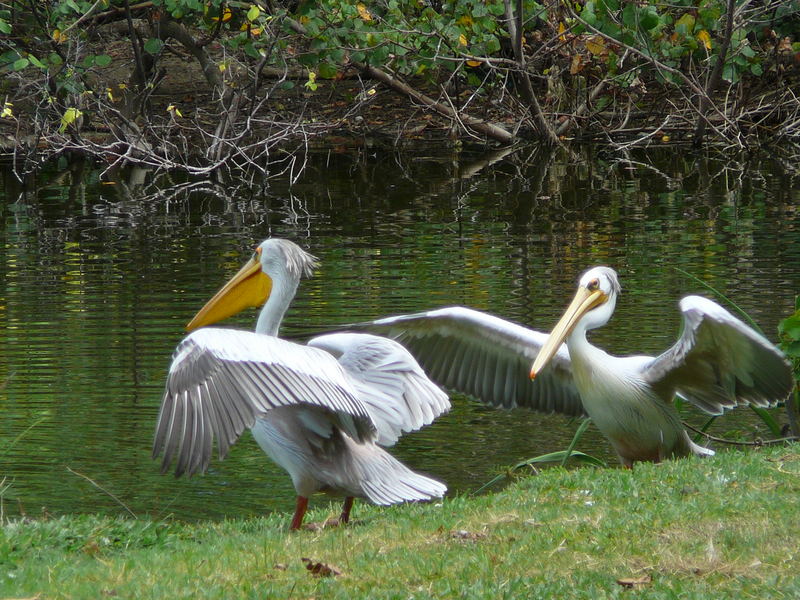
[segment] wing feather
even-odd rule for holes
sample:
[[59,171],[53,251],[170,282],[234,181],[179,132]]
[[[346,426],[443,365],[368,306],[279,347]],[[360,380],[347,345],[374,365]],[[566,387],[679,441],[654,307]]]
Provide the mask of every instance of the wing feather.
[[680,303],[683,319],[683,332],[674,345],[649,363],[644,369],[643,376],[664,398],[670,398],[677,393],[710,414],[720,414],[726,409],[745,403],[766,407],[786,399],[793,386],[791,368],[782,353],[765,338],[714,302],[700,296],[686,296]]
[[220,406],[224,402],[223,397],[213,381],[205,381],[210,399],[209,404],[209,411],[213,414],[212,423],[212,442],[213,440],[213,432],[217,432],[218,454],[221,459],[224,459],[227,455],[230,445],[234,443],[236,439],[235,430],[228,411],[218,410],[216,406]]
[[329,411],[343,430],[357,441],[373,439],[376,433],[368,410],[359,399],[351,381],[336,360],[329,354],[318,349],[299,345],[275,337],[228,329],[203,328],[187,336],[177,348],[168,375],[153,444],[154,458],[163,452],[162,471],[167,471],[174,458],[176,476],[206,471],[210,462],[214,437],[218,440],[219,456],[223,457],[245,429],[252,427],[256,419],[275,407],[290,405],[310,405]]
[[557,412],[574,416],[584,414],[579,395],[572,379],[569,354],[564,345],[552,360],[550,367],[532,382],[529,377],[530,366],[548,336],[483,312],[456,306],[425,312],[386,318],[342,327],[342,330],[367,331],[395,339],[408,349],[435,382],[445,387],[470,396],[484,403],[505,408],[524,407],[542,412]]
[[315,337],[308,342],[310,346],[324,350],[337,358],[358,394],[359,398],[367,408],[378,431],[377,443],[386,446],[395,443],[402,433],[416,430],[430,423],[438,416],[450,408],[448,396],[426,376],[411,354],[396,341],[368,334],[339,333]]

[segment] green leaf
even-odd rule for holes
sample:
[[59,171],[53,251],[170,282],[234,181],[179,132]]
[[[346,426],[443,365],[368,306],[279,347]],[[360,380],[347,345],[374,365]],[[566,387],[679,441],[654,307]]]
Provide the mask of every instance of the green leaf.
[[611,37],[615,39],[619,39],[621,32],[621,27],[612,21],[603,21],[598,27],[602,32]]
[[610,75],[616,75],[617,71],[619,56],[614,52],[610,51],[608,55],[607,61],[607,65]]
[[10,34],[11,33],[12,29],[11,25],[4,20],[0,18],[0,33],[6,34]]
[[535,464],[560,463],[563,465],[565,460],[573,459],[586,464],[599,467],[603,467],[607,466],[605,462],[595,457],[579,451],[572,451],[564,450],[545,454],[523,461],[511,467],[508,471],[497,476],[483,485],[471,494],[477,494],[496,483],[505,479],[513,472],[521,468]]
[[380,46],[370,53],[369,59],[369,64],[373,66],[379,67],[385,64],[386,60],[388,59],[389,49],[385,46]]
[[487,6],[488,11],[492,14],[496,16],[504,15],[505,10],[503,4],[504,3],[492,3]]
[[59,131],[63,133],[70,124],[74,123],[77,119],[81,117],[83,113],[79,109],[72,107],[67,108],[64,114],[61,119],[61,125]]
[[0,54],[0,65],[7,65],[13,63],[19,56],[19,52],[11,50],[13,51],[7,51]]
[[778,329],[781,334],[788,337],[793,340],[800,340],[800,313],[795,313],[795,314],[783,320],[779,323]]
[[322,37],[318,37],[310,41],[309,48],[313,50],[324,50],[328,48],[330,44],[327,38]]
[[634,3],[630,3],[625,6],[622,12],[622,21],[625,26],[630,29],[637,29],[637,12],[636,7]]
[[308,52],[297,56],[297,61],[302,65],[310,68],[316,66],[319,61],[319,55],[316,53]]
[[498,28],[498,20],[488,16],[476,21],[473,27],[473,31],[477,32],[481,29],[490,33],[496,33]]
[[723,76],[722,74],[724,80],[733,83],[736,79],[736,75],[733,68],[733,64],[727,63],[723,68]]
[[260,10],[258,6],[252,5],[246,14],[247,19],[252,22],[256,20],[260,15]]
[[591,423],[591,419],[587,418],[581,422],[564,454],[563,458],[561,461],[561,466],[565,466],[570,457],[575,454],[574,448],[581,437]]
[[32,55],[29,55],[29,59],[32,64],[37,67],[41,69],[46,70],[47,66],[40,61],[39,59]]
[[796,359],[800,359],[800,341],[793,341],[785,346],[784,350],[786,355],[792,358]]
[[595,104],[595,110],[601,111],[612,102],[612,98],[609,96],[601,96]]
[[649,31],[653,29],[658,26],[661,21],[661,19],[659,15],[654,7],[650,6],[645,9],[642,13],[640,19],[641,26],[646,30]]
[[698,11],[698,16],[704,28],[709,29],[713,29],[718,25],[718,21],[721,15],[721,11],[718,5],[716,5],[709,3],[706,8],[700,8]]
[[246,54],[252,58],[258,59],[261,55],[258,49],[252,40],[246,40],[243,46]]
[[345,50],[341,48],[337,48],[329,51],[327,55],[330,62],[340,64],[344,61],[345,55]]
[[693,33],[695,26],[696,19],[693,14],[687,12],[678,19],[675,23],[675,31],[683,36],[687,36]]
[[777,437],[782,437],[781,426],[770,412],[763,408],[751,405],[750,406],[751,410],[756,413],[770,430],[771,434]]
[[500,42],[498,38],[493,37],[486,41],[485,46],[487,53],[492,54],[497,53],[500,49]]
[[328,63],[320,63],[318,67],[318,71],[320,78],[331,79],[335,77],[337,73],[337,69],[335,65]]
[[95,62],[96,66],[101,67],[106,67],[111,64],[112,60],[113,60],[111,56],[107,55],[99,55],[95,57]]
[[149,53],[154,55],[159,53],[163,47],[163,41],[157,38],[149,38],[144,45],[144,49]]
[[23,70],[29,66],[30,62],[27,58],[20,58],[13,63],[12,67],[15,71],[19,71]]

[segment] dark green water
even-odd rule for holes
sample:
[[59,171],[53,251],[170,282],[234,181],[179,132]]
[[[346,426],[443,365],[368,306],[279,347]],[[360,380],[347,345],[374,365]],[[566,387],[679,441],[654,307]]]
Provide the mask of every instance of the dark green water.
[[[20,183],[7,165],[0,170],[3,223],[0,247],[0,385],[0,474],[10,486],[2,495],[3,515],[88,512],[151,514],[190,519],[250,515],[293,507],[293,490],[288,477],[271,464],[246,434],[225,462],[215,462],[207,475],[184,481],[161,475],[148,455],[165,373],[185,324],[266,236],[290,237],[322,260],[315,278],[303,282],[282,331],[290,336],[310,328],[461,303],[545,330],[553,325],[571,296],[578,274],[591,265],[606,263],[618,269],[624,288],[613,321],[593,339],[616,353],[656,353],[672,343],[680,325],[676,302],[683,294],[705,292],[684,270],[731,297],[774,341],[777,322],[792,311],[800,283],[800,185],[775,162],[728,163],[667,151],[636,154],[629,163],[587,150],[579,160],[521,150],[487,165],[491,155],[422,148],[397,154],[362,150],[312,153],[302,174],[253,183],[193,184],[140,173],[105,175],[91,166],[62,162]],[[456,398],[453,411],[433,426],[403,439],[392,452],[410,465],[445,480],[455,494],[474,490],[504,467],[534,455],[565,448],[577,425],[561,417],[493,410]],[[749,410],[738,409],[716,422],[714,433],[751,436],[760,432]],[[615,463],[604,441],[591,430],[579,448]],[[230,321],[235,326],[253,327],[255,311]]]

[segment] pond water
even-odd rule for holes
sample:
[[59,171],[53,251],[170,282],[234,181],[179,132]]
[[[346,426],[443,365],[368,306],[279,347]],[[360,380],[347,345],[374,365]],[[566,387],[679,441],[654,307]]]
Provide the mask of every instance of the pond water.
[[[681,324],[675,302],[686,293],[707,293],[700,281],[731,297],[775,341],[777,322],[792,311],[800,285],[800,185],[777,161],[728,162],[666,150],[635,153],[622,159],[589,148],[572,157],[521,149],[507,154],[471,149],[458,152],[422,146],[400,152],[346,147],[310,152],[304,169],[259,182],[243,178],[219,186],[138,172],[104,173],[94,166],[63,161],[19,182],[9,164],[0,167],[2,220],[0,266],[0,477],[5,477],[2,516],[97,512],[187,519],[238,517],[293,509],[294,493],[289,478],[267,460],[247,433],[224,462],[214,461],[207,475],[184,481],[161,475],[149,452],[166,370],[186,323],[266,236],[289,237],[320,258],[321,266],[313,279],[304,281],[282,329],[285,337],[332,325],[453,304],[469,305],[546,331],[554,324],[572,295],[577,277],[588,266],[605,263],[618,269],[624,289],[614,319],[592,339],[616,353],[656,353],[671,344]],[[453,410],[426,430],[407,436],[391,451],[409,465],[446,481],[452,493],[469,493],[518,460],[567,447],[578,424],[560,416],[492,410],[457,396]],[[748,409],[737,409],[713,424],[714,434],[749,437],[766,434]],[[617,465],[604,440],[591,428],[578,447]],[[253,327],[255,310],[230,319],[231,326]],[[702,423],[702,416],[689,412],[686,419]]]

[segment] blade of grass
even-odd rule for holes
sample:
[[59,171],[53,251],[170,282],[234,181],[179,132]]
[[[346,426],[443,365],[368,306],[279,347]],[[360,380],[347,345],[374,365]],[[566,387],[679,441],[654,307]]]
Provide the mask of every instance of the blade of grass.
[[565,466],[566,463],[570,456],[573,452],[576,445],[578,441],[583,434],[591,423],[591,418],[585,418],[576,431],[570,443],[565,452],[565,455],[561,463],[561,466]]
[[109,496],[130,514],[134,519],[138,518],[136,514],[123,502],[115,495],[106,489],[89,477],[83,474],[78,472],[67,466],[66,469],[71,473],[84,479],[101,491]]
[[14,438],[0,453],[0,457],[4,456],[22,439],[35,427],[45,420],[48,417],[41,417],[30,425],[23,431]]
[[571,450],[561,450],[537,456],[518,463],[484,484],[472,493],[474,496],[498,482],[508,478],[510,474],[519,469],[525,467],[535,464],[554,463],[558,462],[564,465],[567,459],[575,459],[576,461],[595,466],[602,467],[607,466],[605,462],[595,457],[579,451]]
[[717,416],[712,416],[707,419],[704,424],[697,429],[697,434],[694,439],[694,443],[701,443],[704,438],[702,434],[707,432],[713,422],[716,420]]
[[10,380],[14,377],[15,373],[16,372],[12,372],[5,380],[0,383],[0,391],[4,390],[5,388],[8,384]]
[[772,414],[764,408],[755,406],[751,404],[750,408],[754,413],[760,417],[770,430],[772,435],[779,438],[782,434],[781,427]]

